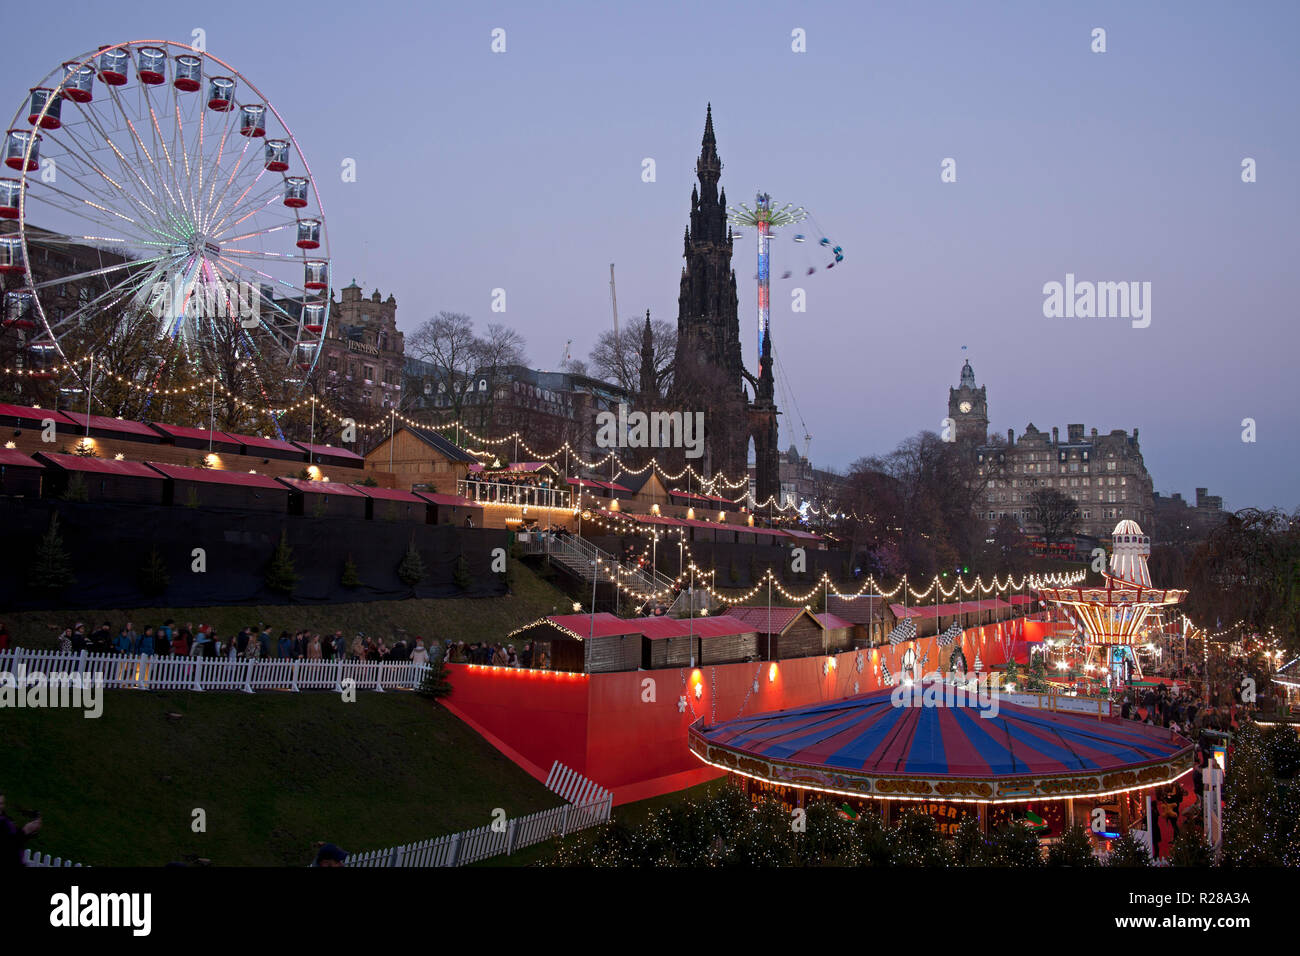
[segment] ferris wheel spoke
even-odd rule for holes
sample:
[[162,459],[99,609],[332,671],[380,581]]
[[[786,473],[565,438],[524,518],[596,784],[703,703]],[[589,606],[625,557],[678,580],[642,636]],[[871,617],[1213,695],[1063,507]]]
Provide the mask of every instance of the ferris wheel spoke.
[[[169,245],[173,243],[156,241],[159,236],[178,242],[182,241],[177,237],[164,232],[149,224],[133,218],[108,206],[71,193],[49,183],[47,188],[35,193],[28,193],[31,199],[61,209],[79,219],[134,235],[137,240],[147,245]],[[76,176],[67,174],[76,184],[84,186]],[[54,196],[61,197],[64,201],[55,200]]]
[[144,141],[132,117],[128,112],[122,96],[117,93],[116,88],[110,88],[112,98],[122,118],[124,124],[131,134],[132,143],[138,158],[142,152],[148,163],[140,163],[152,173],[151,177],[160,189],[164,191],[173,206],[177,206],[184,210],[183,195],[175,176],[175,168],[161,136],[157,115],[146,89],[142,89],[138,95],[143,97],[143,109],[148,111],[151,125],[155,151],[160,149],[167,162],[167,169],[175,189],[168,186],[167,177]]
[[[243,242],[261,236],[265,236],[288,229],[296,228],[298,220],[294,217],[267,223],[252,231],[235,236],[225,237],[221,240],[226,243]],[[302,253],[289,255],[289,258],[298,258]],[[271,256],[275,253],[266,253]],[[232,228],[238,224],[232,224]]]
[[[127,181],[132,177],[151,196],[154,206],[160,202],[158,195],[144,178],[137,166],[152,170],[152,162],[146,164],[140,158],[137,151],[137,163],[134,167],[118,147],[112,135],[104,128],[103,124],[94,111],[79,104],[80,111],[87,124],[114,156]],[[88,163],[105,178],[110,178],[100,168],[94,157],[94,149],[79,136],[73,124],[66,127],[70,139],[80,148]],[[121,191],[125,187],[110,179],[113,186]],[[123,114],[124,120],[130,125],[129,118]]]
[[[214,180],[223,160],[234,111],[233,107],[223,113],[224,119],[220,138],[215,155],[212,158],[210,168],[205,158],[202,147],[202,141],[206,124],[204,118],[200,119],[200,149],[196,160],[197,168],[197,193],[192,193],[193,205],[197,216],[202,205],[205,185],[205,172],[208,173],[207,181]],[[202,116],[206,117],[206,110]],[[192,184],[196,181],[192,179]]]
[[[153,204],[141,194],[128,187],[129,180],[126,176],[120,183],[104,169],[87,146],[70,129],[65,141],[57,137],[50,138],[91,172],[99,177],[106,186],[104,192],[65,170],[61,170],[86,190],[110,203],[118,196],[126,198],[146,214],[156,223],[161,217],[156,208],[157,197],[137,173],[131,172],[152,198]],[[125,158],[111,141],[105,141],[122,167],[130,171]]]
[[150,281],[157,282],[160,272],[156,268],[144,270],[123,280],[66,315],[48,324],[56,339],[61,339],[69,330],[80,326],[85,317],[106,312],[130,298],[134,298]]
[[34,283],[29,287],[36,290],[53,287],[66,283],[79,282],[88,279],[105,276],[118,271],[137,267],[171,259],[173,257],[164,255],[148,259],[130,259],[122,263],[71,275],[62,275],[55,279]]
[[[240,164],[234,167],[220,195],[214,204],[210,204],[204,224],[205,231],[213,235],[218,235],[221,225],[230,213],[223,215],[220,221],[215,220],[237,176],[242,172],[251,172],[252,166],[257,166],[257,172],[234,203],[232,210],[238,208],[239,204],[262,179],[266,171],[265,166],[258,163],[260,157],[257,150],[249,150],[246,145],[245,155]],[[279,190],[280,184],[272,179],[259,195]]]
[[[281,185],[273,180],[254,196],[249,197],[249,193],[262,177],[260,173],[258,178],[248,185],[227,211],[209,229],[210,234],[218,238],[226,231],[225,224],[230,217],[243,210],[246,204],[250,207],[248,212],[243,214],[233,225],[237,225],[242,221],[273,204],[280,193]],[[218,210],[214,208],[213,213],[214,218]]]
[[[249,148],[252,142],[252,137],[245,137],[243,146],[240,151],[238,159],[230,164],[231,170],[224,186],[222,186],[221,199],[225,196],[231,184],[241,171],[246,168],[250,157],[256,157],[257,152]],[[221,170],[219,158],[217,163],[213,167],[207,201],[204,206],[203,222],[205,229],[210,223],[213,215],[213,211],[219,203],[216,192]],[[254,175],[254,181],[261,177]]]
[[241,259],[259,260],[273,262],[302,261],[302,254],[285,254],[265,252],[247,249],[231,249],[223,247],[222,252],[223,259],[233,257]]

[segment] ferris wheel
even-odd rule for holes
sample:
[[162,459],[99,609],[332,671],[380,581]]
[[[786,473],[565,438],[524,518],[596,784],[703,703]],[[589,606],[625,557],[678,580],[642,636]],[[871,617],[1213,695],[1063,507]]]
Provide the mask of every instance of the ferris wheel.
[[281,116],[257,87],[225,62],[201,49],[171,41],[133,41],[100,48],[65,63],[30,90],[5,135],[0,184],[0,262],[6,288],[1,332],[15,331],[23,341],[19,354],[35,378],[52,378],[60,365],[78,379],[86,372],[84,357],[125,345],[147,346],[153,368],[135,373],[156,383],[181,366],[200,376],[225,361],[256,369],[264,391],[303,383],[318,360],[329,318],[330,282],[328,243],[319,193],[301,149]]

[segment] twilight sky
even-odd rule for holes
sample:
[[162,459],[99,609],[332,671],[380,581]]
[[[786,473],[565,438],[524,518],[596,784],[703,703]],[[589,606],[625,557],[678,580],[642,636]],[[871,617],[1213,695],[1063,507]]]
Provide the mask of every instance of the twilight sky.
[[[1300,216],[1299,5],[1292,3],[802,3],[734,2],[424,4],[326,0],[311,4],[230,2],[209,22],[203,5],[63,3],[55,20],[38,4],[6,11],[13,37],[0,71],[15,111],[28,88],[61,62],[103,43],[206,35],[207,48],[264,90],[295,133],[321,186],[337,286],[352,279],[396,296],[404,330],[443,308],[513,325],[526,336],[533,365],[556,368],[569,338],[582,359],[610,321],[608,267],[615,262],[622,320],[645,314],[675,322],[682,242],[706,102],[711,101],[729,203],[750,202],[758,188],[808,209],[846,257],[837,269],[804,278],[805,250],[784,238],[773,245],[775,276],[790,267],[800,281],[773,282],[773,341],[820,465],[843,467],[922,429],[938,430],[965,355],[989,394],[991,431],[1081,423],[1102,430],[1136,427],[1157,491],[1222,493],[1227,507],[1300,505],[1296,229]],[[1044,318],[1042,286],[1070,273],[1082,280],[1151,282],[1150,327],[1119,318]],[[754,248],[747,235],[735,254],[746,362],[754,366]],[[803,427],[788,396],[780,443],[803,446]],[[790,288],[806,289],[807,313],[792,314]],[[506,289],[506,314],[490,312],[492,289]],[[1091,53],[1093,28],[1105,28],[1107,53]],[[1256,160],[1258,182],[1241,182],[1243,158]],[[957,182],[940,182],[940,163],[955,159]],[[491,53],[491,31],[506,30],[506,53]],[[356,160],[357,182],[341,182],[343,159]],[[1257,442],[1242,442],[1243,418],[1256,420]],[[805,30],[807,53],[791,52],[794,29]],[[656,182],[642,182],[642,159],[655,160]]]

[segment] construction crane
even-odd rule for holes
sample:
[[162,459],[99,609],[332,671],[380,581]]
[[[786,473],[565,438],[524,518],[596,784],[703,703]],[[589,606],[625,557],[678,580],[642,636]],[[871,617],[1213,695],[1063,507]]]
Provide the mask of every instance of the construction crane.
[[619,331],[615,284],[615,263],[610,263],[610,287],[611,305],[613,317],[613,329],[615,341],[617,342]]

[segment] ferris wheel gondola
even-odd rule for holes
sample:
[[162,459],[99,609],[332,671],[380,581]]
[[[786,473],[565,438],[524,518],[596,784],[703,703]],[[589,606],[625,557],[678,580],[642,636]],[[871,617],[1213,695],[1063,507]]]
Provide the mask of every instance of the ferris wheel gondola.
[[[303,153],[280,114],[254,84],[228,64],[203,50],[173,41],[134,41],[102,47],[64,63],[29,90],[6,133],[0,156],[9,175],[0,178],[0,270],[6,277],[3,329],[24,335],[31,368],[63,366],[75,377],[81,374],[77,360],[123,338],[150,334],[157,366],[184,361],[200,376],[217,362],[220,348],[257,367],[267,382],[281,383],[315,367],[327,329],[330,297],[328,244],[320,196]],[[60,294],[75,285],[81,296],[70,306]]]

